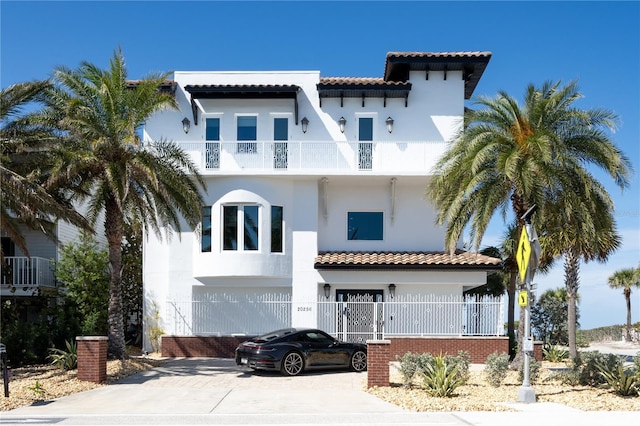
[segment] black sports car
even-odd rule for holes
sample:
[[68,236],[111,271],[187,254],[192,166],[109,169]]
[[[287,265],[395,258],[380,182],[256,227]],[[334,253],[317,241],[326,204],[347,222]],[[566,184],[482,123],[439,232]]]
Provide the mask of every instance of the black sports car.
[[356,343],[348,343],[339,341],[323,331],[316,329],[302,329],[290,328],[271,332],[241,343],[235,350],[236,365],[246,365],[253,369],[280,370],[284,375],[295,376],[306,370],[315,369],[344,368],[350,368],[358,372],[366,370],[367,366],[367,345]]

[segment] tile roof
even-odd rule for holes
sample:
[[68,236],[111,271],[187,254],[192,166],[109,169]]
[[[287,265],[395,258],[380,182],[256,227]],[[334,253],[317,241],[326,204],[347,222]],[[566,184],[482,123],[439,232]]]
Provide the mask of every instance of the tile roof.
[[406,86],[411,87],[411,83],[400,81],[386,81],[382,78],[349,77],[321,77],[319,85],[322,86],[341,86],[345,85],[362,86],[376,86],[399,87],[404,87]]
[[501,268],[501,259],[496,258],[472,252],[457,251],[452,255],[446,252],[320,252],[315,259],[314,265],[316,269],[390,269],[394,268],[405,269],[473,269],[496,270]]

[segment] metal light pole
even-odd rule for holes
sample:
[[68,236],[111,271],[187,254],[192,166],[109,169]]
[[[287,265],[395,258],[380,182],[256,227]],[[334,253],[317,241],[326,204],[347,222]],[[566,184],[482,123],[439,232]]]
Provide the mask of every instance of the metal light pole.
[[524,300],[520,300],[521,307],[525,308],[524,325],[524,336],[522,336],[522,343],[524,355],[523,378],[523,382],[518,394],[518,402],[528,403],[532,403],[536,402],[535,390],[530,386],[530,358],[533,354],[534,350],[533,340],[531,336],[530,317],[531,285],[539,259],[541,248],[535,230],[531,224],[531,217],[537,209],[537,205],[533,205],[521,218],[525,223],[519,244],[517,258],[518,265],[525,288]]

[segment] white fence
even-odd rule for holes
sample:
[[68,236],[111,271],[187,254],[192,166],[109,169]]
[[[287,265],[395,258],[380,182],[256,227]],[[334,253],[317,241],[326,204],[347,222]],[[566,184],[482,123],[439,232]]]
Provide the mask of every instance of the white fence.
[[[481,298],[465,297],[430,297],[422,300],[383,302],[344,302],[320,301],[315,303],[318,327],[342,340],[349,341],[363,341],[374,338],[383,338],[391,336],[461,336],[466,335],[495,336],[503,334],[504,324],[503,298],[486,296]],[[291,326],[292,302],[288,301],[181,301],[171,301],[167,303],[166,331],[175,335],[208,335],[219,336],[242,335],[257,335],[277,329]]]
[[187,152],[202,174],[249,173],[293,173],[316,174],[377,172],[382,173],[386,172],[399,174],[408,173],[428,173],[446,149],[445,141],[400,141],[394,142],[384,141],[364,142],[330,141],[213,141],[192,142],[179,141],[178,144]]

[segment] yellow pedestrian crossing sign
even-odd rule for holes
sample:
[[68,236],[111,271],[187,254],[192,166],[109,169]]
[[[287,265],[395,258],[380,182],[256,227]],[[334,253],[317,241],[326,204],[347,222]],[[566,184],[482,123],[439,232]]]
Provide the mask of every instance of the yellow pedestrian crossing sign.
[[525,283],[526,274],[530,259],[531,255],[531,247],[525,225],[523,226],[516,254],[516,259],[519,271],[521,282]]
[[528,304],[528,292],[526,291],[520,291],[518,297],[518,303],[520,307],[526,307]]

